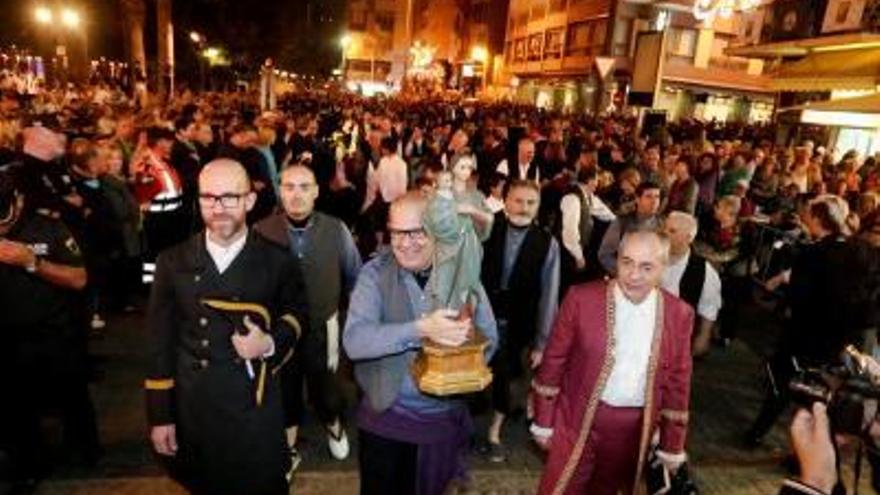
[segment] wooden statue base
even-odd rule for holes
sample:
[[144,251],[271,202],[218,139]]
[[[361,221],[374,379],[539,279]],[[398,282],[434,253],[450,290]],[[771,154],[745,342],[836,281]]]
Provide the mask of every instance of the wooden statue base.
[[480,332],[473,330],[468,341],[458,347],[449,347],[425,340],[421,352],[413,364],[412,370],[415,381],[421,391],[429,395],[445,396],[477,392],[485,389],[492,382],[492,375],[485,361],[485,351],[490,342]]

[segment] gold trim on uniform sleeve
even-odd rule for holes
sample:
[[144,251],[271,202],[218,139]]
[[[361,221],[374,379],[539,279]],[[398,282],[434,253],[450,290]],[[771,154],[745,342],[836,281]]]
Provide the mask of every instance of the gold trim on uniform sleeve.
[[162,391],[169,390],[175,387],[175,383],[173,379],[146,379],[144,384],[145,390]]
[[291,326],[294,332],[297,339],[301,338],[302,330],[301,326],[295,316],[291,314],[287,313],[280,317],[281,321],[286,323]]
[[254,313],[262,318],[262,330],[267,332],[271,321],[270,315],[267,309],[261,305],[253,303],[228,301],[224,300],[207,298],[202,300],[203,304],[210,308],[227,312],[235,312]]

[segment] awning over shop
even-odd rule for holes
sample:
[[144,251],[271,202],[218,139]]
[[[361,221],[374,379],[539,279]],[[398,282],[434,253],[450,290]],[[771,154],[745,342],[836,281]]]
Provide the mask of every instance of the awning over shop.
[[816,102],[779,110],[783,112],[790,111],[801,111],[800,121],[806,123],[841,127],[864,128],[880,129],[880,92],[865,96]]
[[844,112],[863,113],[871,113],[880,114],[880,93],[874,93],[869,95],[850,98],[845,98],[815,102],[794,107],[790,107],[780,110],[783,111],[806,110]]
[[770,81],[765,75],[751,75],[739,70],[734,70],[718,67],[707,69],[697,68],[690,64],[674,63],[666,63],[663,68],[663,81],[669,83],[680,83],[711,88],[717,88],[749,93],[764,94],[771,94]]
[[843,50],[811,53],[799,61],[783,65],[777,73],[772,76],[771,88],[777,91],[795,91],[874,90],[880,85],[880,49],[868,50]]

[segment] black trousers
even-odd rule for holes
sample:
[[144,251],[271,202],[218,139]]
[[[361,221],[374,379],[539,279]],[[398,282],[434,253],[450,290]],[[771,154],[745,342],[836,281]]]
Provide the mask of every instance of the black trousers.
[[415,495],[418,446],[410,443],[400,442],[375,435],[364,430],[359,430],[359,449],[360,495]]
[[524,375],[523,352],[526,347],[521,337],[511,336],[506,323],[500,321],[498,327],[499,342],[498,349],[489,364],[493,374],[491,389],[492,409],[509,417],[514,407],[511,396],[511,383],[515,380],[520,378]]
[[[342,417],[347,407],[339,374],[339,367],[334,371],[328,369],[327,342],[326,326],[311,327],[308,332],[298,344],[293,362],[282,368],[282,393],[285,416],[285,426],[289,428],[301,424],[306,405],[304,395],[303,384],[307,387],[309,401],[322,424],[327,425]],[[339,360],[342,356],[341,342]]]
[[20,479],[38,476],[45,465],[45,452],[41,420],[46,412],[58,413],[62,421],[64,443],[69,452],[77,454],[86,464],[95,461],[100,451],[96,415],[88,387],[85,355],[77,351],[77,344],[69,340],[65,342],[53,342],[48,337],[13,343],[8,370],[15,370],[3,380],[10,402],[3,407],[3,425],[0,429],[0,442],[12,458],[16,476]]

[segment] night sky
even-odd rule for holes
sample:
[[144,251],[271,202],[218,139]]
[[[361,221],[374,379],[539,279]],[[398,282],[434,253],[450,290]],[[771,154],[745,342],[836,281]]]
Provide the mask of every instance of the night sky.
[[[192,29],[207,35],[209,45],[221,47],[229,53],[234,62],[249,66],[258,63],[268,56],[276,57],[279,65],[292,68],[297,65],[304,72],[322,72],[335,66],[339,55],[338,40],[343,30],[345,0],[288,0],[282,1],[248,0],[175,0],[174,7],[175,40],[178,65],[190,63],[195,54],[187,35]],[[33,12],[37,5],[68,5],[79,10],[87,23],[89,41],[89,52],[92,58],[103,56],[122,60],[126,59],[121,13],[117,0],[74,0],[67,2],[52,0],[0,0],[0,11],[4,15],[0,26],[0,47],[15,44],[35,48],[50,41],[46,30],[33,21]],[[148,7],[145,37],[148,58],[152,58],[156,52],[154,0],[144,0]]]

